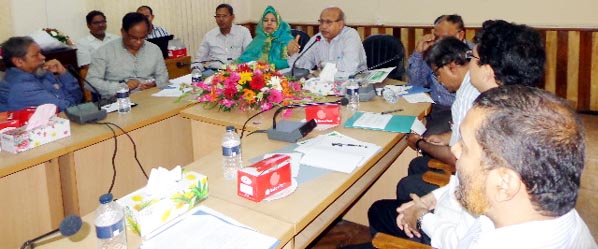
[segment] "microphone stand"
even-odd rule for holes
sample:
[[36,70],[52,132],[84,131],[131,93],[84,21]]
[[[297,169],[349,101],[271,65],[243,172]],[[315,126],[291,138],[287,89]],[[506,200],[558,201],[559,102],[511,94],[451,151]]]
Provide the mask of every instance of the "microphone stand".
[[59,231],[59,229],[56,229],[49,232],[39,236],[33,239],[26,241],[20,248],[20,249],[31,248],[31,249],[35,248],[35,244],[34,243],[39,240],[48,236]]
[[303,55],[314,45],[321,40],[321,36],[317,35],[319,36],[316,36],[314,42],[313,42],[304,50],[303,51],[297,58],[294,62],[291,68],[291,75],[289,75],[293,78],[296,77],[294,72],[296,64]]

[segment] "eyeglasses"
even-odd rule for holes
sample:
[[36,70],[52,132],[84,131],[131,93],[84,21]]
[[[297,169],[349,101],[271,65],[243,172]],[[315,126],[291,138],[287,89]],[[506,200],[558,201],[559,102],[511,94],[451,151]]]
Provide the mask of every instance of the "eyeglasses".
[[472,50],[468,50],[465,54],[465,58],[469,60],[472,60],[470,59],[474,58],[479,60],[480,58],[474,55]]
[[433,70],[432,75],[431,75],[436,81],[440,82],[439,78],[440,76],[439,69],[443,67],[444,66],[440,66]]
[[318,22],[320,25],[327,24],[325,25],[330,25],[336,22],[342,21],[340,20],[325,20],[319,19]]
[[220,18],[226,18],[232,15],[216,15],[213,17],[217,19]]
[[94,21],[90,23],[93,25],[98,25],[105,24],[108,22],[104,20],[105,21]]

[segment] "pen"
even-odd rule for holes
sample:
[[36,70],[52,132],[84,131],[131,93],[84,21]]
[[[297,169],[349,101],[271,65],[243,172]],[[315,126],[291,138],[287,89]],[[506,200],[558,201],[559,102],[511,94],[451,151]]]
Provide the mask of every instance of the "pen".
[[367,146],[365,145],[351,144],[335,143],[331,143],[332,146],[337,146],[341,147],[343,146],[356,147],[360,147],[367,148]]
[[403,110],[404,109],[400,108],[398,109],[397,109],[386,111],[381,112],[382,115],[386,114],[390,114],[391,113],[403,111]]

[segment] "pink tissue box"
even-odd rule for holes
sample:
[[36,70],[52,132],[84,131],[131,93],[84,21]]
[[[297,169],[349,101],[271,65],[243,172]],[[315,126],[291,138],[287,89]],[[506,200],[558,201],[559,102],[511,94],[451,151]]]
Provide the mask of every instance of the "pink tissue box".
[[34,129],[27,131],[25,130],[26,126],[22,126],[16,129],[5,132],[1,134],[1,147],[3,151],[14,153],[19,153],[39,146],[71,135],[70,128],[70,124],[69,120],[54,116],[50,120],[47,126]]

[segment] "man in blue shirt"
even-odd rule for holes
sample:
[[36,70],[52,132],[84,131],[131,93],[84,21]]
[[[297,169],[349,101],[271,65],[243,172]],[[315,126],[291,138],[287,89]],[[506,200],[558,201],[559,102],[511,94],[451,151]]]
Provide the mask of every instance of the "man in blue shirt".
[[424,62],[424,56],[431,47],[441,38],[452,36],[464,42],[472,49],[474,45],[464,40],[465,36],[464,24],[461,16],[455,14],[451,15],[442,15],[435,20],[433,33],[424,35],[418,42],[415,50],[408,60],[408,75],[410,84],[431,88],[431,96],[435,103],[432,108],[431,112],[427,117],[427,131],[425,135],[429,135],[438,134],[450,131],[451,111],[451,106],[455,99],[455,94],[448,91],[434,76],[435,72]]
[[56,59],[45,62],[45,56],[42,55],[40,46],[30,37],[12,37],[2,44],[2,53],[4,62],[8,69],[2,81],[0,83],[0,112],[17,110],[32,106],[37,106],[48,103],[55,104],[62,112],[68,107],[78,104],[82,101],[82,92],[77,80],[71,75],[67,71],[63,65]]

